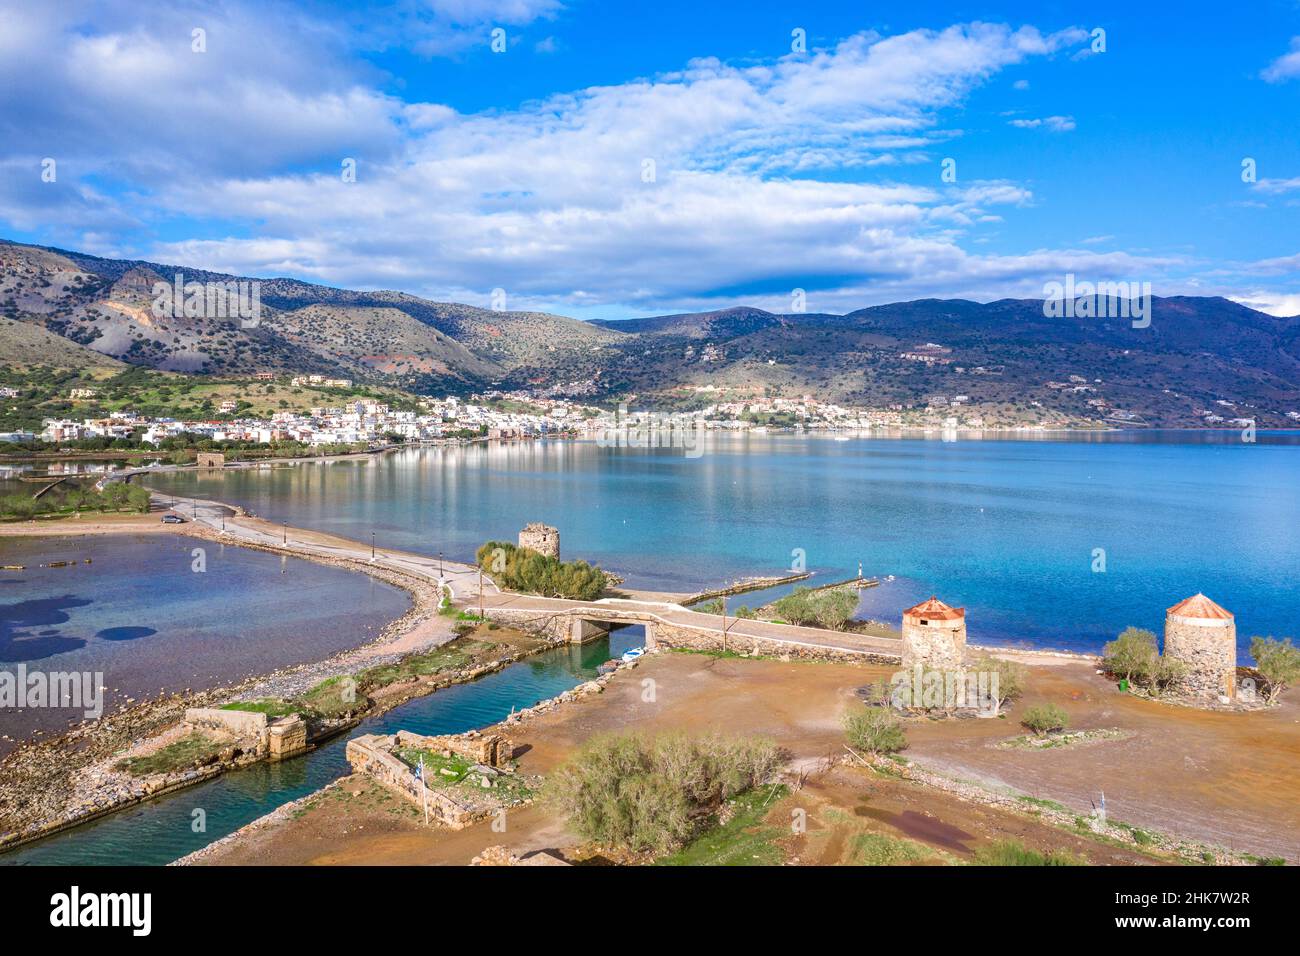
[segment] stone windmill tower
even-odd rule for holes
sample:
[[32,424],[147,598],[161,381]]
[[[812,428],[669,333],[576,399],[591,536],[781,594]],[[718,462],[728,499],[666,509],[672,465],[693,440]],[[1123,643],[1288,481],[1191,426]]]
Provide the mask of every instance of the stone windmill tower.
[[904,611],[902,626],[902,664],[904,669],[910,669],[919,663],[926,670],[957,671],[963,669],[966,640],[965,608],[952,608],[933,596],[926,601]]
[[556,528],[535,522],[527,525],[520,532],[518,536],[518,547],[532,550],[544,555],[560,559],[560,544],[559,533]]
[[1225,695],[1230,701],[1236,698],[1237,643],[1234,615],[1202,594],[1198,593],[1167,609],[1163,652],[1166,657],[1183,662],[1188,671],[1180,686],[1190,696],[1212,704]]

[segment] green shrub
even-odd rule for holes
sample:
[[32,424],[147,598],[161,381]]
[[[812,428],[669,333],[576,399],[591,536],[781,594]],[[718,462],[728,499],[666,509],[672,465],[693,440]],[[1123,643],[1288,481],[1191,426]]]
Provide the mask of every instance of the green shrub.
[[1155,670],[1159,659],[1157,637],[1152,631],[1130,627],[1120,634],[1115,641],[1106,644],[1103,650],[1102,668],[1112,676],[1133,682],[1146,683]]
[[782,620],[799,625],[814,625],[836,630],[843,630],[851,618],[859,602],[856,593],[850,590],[838,589],[818,592],[806,587],[798,587],[790,594],[774,603],[774,607]]
[[1021,718],[1021,724],[1038,736],[1064,731],[1069,725],[1069,716],[1063,709],[1054,704],[1047,704],[1027,708]]
[[900,751],[907,747],[907,740],[901,724],[889,710],[882,708],[872,708],[863,711],[847,714],[843,722],[847,741],[851,747],[875,754],[888,754]]
[[666,851],[682,845],[702,830],[720,803],[767,781],[778,767],[780,754],[774,742],[763,739],[690,738],[678,733],[651,738],[630,734],[597,738],[587,743],[571,761],[550,776],[545,793],[581,835],[603,844],[635,850]]
[[1271,704],[1285,688],[1300,678],[1300,649],[1296,648],[1290,638],[1278,639],[1256,636],[1251,639],[1250,652],[1256,663],[1256,670],[1267,680],[1266,699]]
[[1021,663],[987,655],[976,662],[973,669],[977,673],[983,672],[991,675],[987,685],[992,695],[994,686],[992,675],[997,675],[996,692],[994,696],[995,714],[1009,701],[1018,698],[1023,692],[1027,677],[1027,669]]
[[976,849],[973,855],[975,864],[990,866],[1081,866],[1083,861],[1067,851],[1056,850],[1045,853],[1030,849],[1015,840],[1001,840]]
[[605,574],[600,568],[583,561],[562,562],[555,558],[527,549],[519,548],[510,542],[488,541],[477,550],[476,559],[484,573],[490,574],[497,583],[510,590],[532,593],[547,597],[560,597],[573,600],[594,600],[604,591],[606,584]]

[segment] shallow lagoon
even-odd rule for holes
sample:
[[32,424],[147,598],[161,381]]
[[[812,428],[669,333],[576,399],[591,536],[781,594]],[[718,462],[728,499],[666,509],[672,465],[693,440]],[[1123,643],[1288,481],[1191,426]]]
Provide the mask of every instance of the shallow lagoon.
[[[208,688],[293,663],[319,660],[375,638],[389,621],[402,615],[411,605],[406,593],[365,575],[294,559],[172,535],[89,535],[72,537],[0,538],[0,565],[24,564],[28,570],[0,572],[0,669],[16,674],[20,665],[28,671],[103,673],[105,710],[131,697],[141,699],[162,691]],[[80,709],[0,709],[0,733],[19,739],[34,730],[59,731],[83,715]],[[196,571],[196,548],[202,549],[203,571]],[[39,567],[57,561],[70,562],[66,567]],[[0,741],[0,754],[12,745]]]

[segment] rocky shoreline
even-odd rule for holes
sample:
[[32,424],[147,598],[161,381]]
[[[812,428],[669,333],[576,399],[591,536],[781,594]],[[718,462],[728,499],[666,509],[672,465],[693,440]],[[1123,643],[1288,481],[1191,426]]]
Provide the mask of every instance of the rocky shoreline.
[[[265,757],[233,752],[212,765],[193,768],[158,779],[132,777],[113,768],[124,752],[140,749],[181,722],[187,708],[219,706],[233,700],[266,697],[291,697],[335,675],[350,673],[359,666],[383,665],[438,647],[456,637],[450,621],[438,615],[437,585],[404,572],[352,560],[240,541],[235,546],[295,556],[302,559],[366,574],[406,591],[412,598],[412,606],[403,616],[387,624],[374,639],[320,661],[291,665],[235,683],[196,692],[170,694],[125,707],[96,721],[88,721],[54,738],[24,742],[0,760],[0,848],[6,849],[48,835],[259,760]],[[177,529],[186,535],[225,544],[233,543],[211,530],[190,523]],[[430,633],[399,651],[377,654],[376,649],[395,643],[423,627]]]

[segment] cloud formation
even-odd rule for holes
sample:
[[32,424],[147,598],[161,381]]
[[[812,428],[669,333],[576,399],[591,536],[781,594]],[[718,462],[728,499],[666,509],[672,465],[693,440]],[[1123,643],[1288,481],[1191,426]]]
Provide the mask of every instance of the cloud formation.
[[[785,310],[793,287],[807,289],[810,309],[834,311],[905,297],[1039,295],[1044,281],[1070,272],[1096,278],[1153,277],[1187,262],[1176,257],[1074,248],[974,255],[1006,218],[1036,202],[1029,185],[1009,180],[942,182],[938,168],[965,131],[954,123],[973,92],[1010,67],[1074,50],[1088,33],[977,23],[889,36],[866,32],[802,54],[742,65],[701,57],[670,73],[556,94],[514,109],[465,114],[443,103],[402,100],[355,50],[358,43],[381,46],[409,27],[411,44],[431,54],[498,23],[527,23],[556,15],[560,5],[546,0],[436,0],[423,5],[396,4],[391,22],[364,27],[239,6],[140,11],[129,4],[50,10],[24,5],[0,45],[0,217],[19,230],[37,229],[72,247],[261,276],[290,275],[346,286],[397,288],[437,298],[483,303],[494,287],[508,290],[512,304],[589,314],[606,308],[618,314],[749,302]],[[1068,115],[1011,122],[1062,133],[1075,127]],[[37,165],[44,156],[59,160],[58,185],[40,183]],[[929,186],[906,181],[904,171],[928,164],[935,170]],[[192,52],[192,29],[205,29],[206,53]],[[340,176],[344,160],[355,160],[355,182]]]
[[1289,52],[1279,57],[1259,74],[1268,83],[1278,83],[1300,77],[1300,35],[1292,38]]

